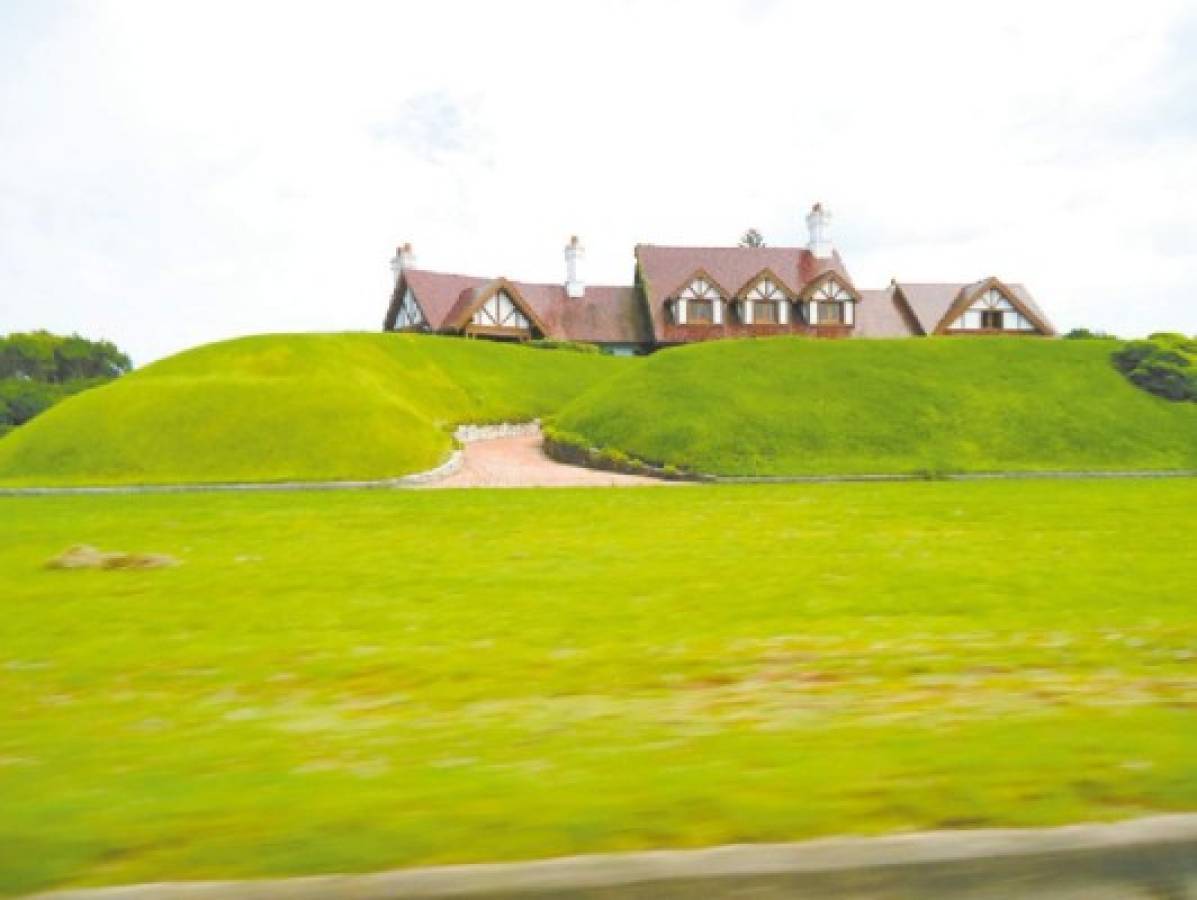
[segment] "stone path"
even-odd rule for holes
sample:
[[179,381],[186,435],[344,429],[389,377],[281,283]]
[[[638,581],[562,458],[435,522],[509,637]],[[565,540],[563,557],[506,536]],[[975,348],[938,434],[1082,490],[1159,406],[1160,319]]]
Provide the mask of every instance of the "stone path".
[[595,487],[675,485],[679,483],[649,477],[602,471],[568,465],[552,460],[544,454],[539,433],[485,440],[463,445],[461,464],[457,471],[445,478],[420,485],[421,489],[492,487],[552,487],[585,486]]

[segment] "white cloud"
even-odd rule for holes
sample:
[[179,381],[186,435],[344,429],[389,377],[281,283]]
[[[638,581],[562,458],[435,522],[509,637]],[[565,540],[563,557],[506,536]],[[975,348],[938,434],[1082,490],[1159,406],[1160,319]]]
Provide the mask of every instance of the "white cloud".
[[412,240],[423,264],[443,269],[546,279],[561,277],[560,247],[571,232],[584,236],[592,281],[628,282],[635,242],[724,243],[756,224],[773,244],[801,242],[805,207],[818,198],[836,210],[838,243],[858,284],[879,286],[890,278],[970,280],[990,273],[1027,283],[1061,325],[1083,324],[1131,334],[1163,328],[1197,331],[1190,287],[1197,273],[1197,111],[1191,103],[1197,30],[1181,3],[1145,0],[1132,15],[1100,4],[1006,2],[985,7],[955,3],[522,2],[490,3],[114,3],[80,6],[6,5],[0,23],[0,331],[41,326],[111,337],[142,361],[216,337],[266,330],[378,328],[389,289],[386,260],[397,241]]

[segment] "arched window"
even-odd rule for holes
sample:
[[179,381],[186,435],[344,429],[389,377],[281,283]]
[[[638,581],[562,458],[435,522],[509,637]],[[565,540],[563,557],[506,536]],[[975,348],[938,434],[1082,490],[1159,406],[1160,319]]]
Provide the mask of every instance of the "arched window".
[[530,330],[531,326],[527,318],[515,304],[505,291],[500,290],[485,302],[474,314],[471,321],[473,325],[490,328],[498,328]]
[[407,288],[396,316],[394,326],[396,330],[421,327],[426,324],[423,316],[410,288]]
[[677,296],[674,302],[676,324],[706,325],[722,323],[723,298],[716,287],[705,278],[699,276],[689,283]]
[[991,331],[1006,330],[1025,331],[1034,329],[1033,325],[1020,313],[1003,293],[995,288],[990,288],[976,298],[951,327],[955,329],[968,330],[986,330]]
[[743,298],[743,321],[747,324],[786,324],[788,320],[788,298],[772,280],[764,278],[751,288]]
[[852,325],[854,320],[852,295],[834,278],[829,278],[811,295],[808,305],[808,323],[814,325]]

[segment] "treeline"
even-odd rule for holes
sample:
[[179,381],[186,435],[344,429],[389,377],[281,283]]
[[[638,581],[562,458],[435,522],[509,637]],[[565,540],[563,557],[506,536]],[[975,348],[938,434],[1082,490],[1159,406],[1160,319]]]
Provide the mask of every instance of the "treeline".
[[111,380],[132,369],[130,358],[109,341],[92,341],[76,335],[60,336],[44,331],[0,335],[0,434],[22,424],[67,396]]

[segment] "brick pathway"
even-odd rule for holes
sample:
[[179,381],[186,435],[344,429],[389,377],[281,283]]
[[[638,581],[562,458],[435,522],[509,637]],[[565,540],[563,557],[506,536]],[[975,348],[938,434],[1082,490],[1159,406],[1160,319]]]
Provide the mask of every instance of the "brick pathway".
[[543,453],[540,434],[486,440],[466,444],[463,448],[463,461],[459,470],[447,478],[419,486],[424,489],[483,487],[551,487],[582,486],[605,487],[617,486],[674,485],[678,483],[648,477],[601,471],[568,465],[554,461]]

